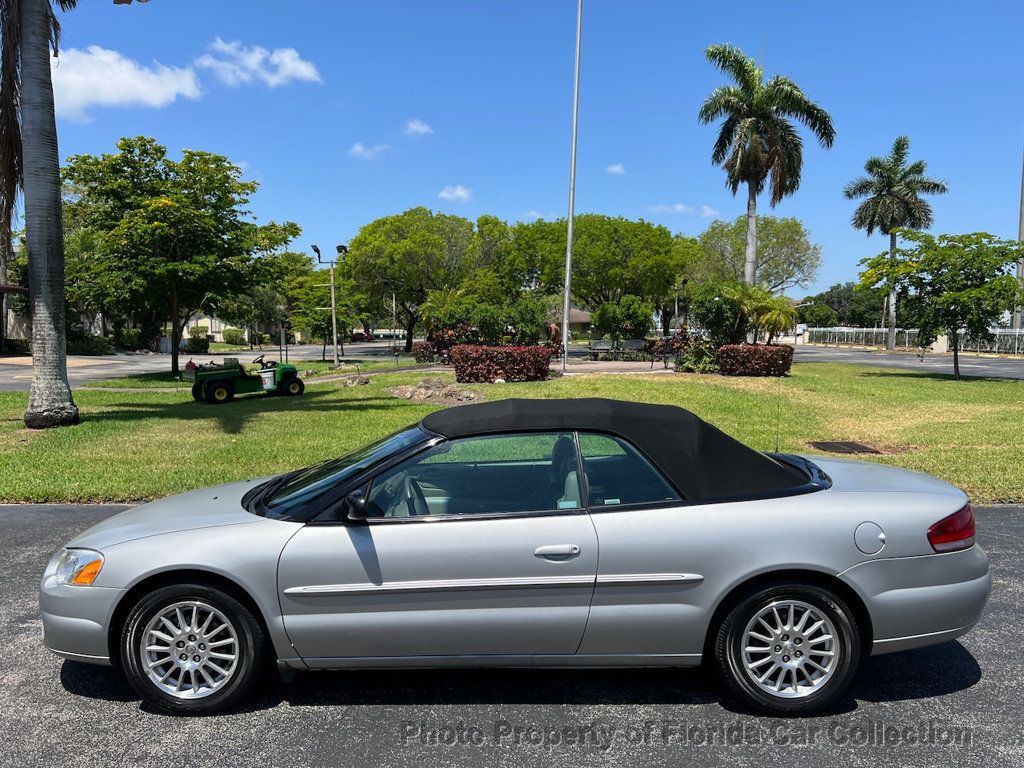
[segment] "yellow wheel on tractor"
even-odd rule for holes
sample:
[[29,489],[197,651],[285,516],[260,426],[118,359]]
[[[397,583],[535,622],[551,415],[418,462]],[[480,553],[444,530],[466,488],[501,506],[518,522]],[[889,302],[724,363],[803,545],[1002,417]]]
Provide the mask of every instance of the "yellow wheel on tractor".
[[285,395],[292,396],[299,396],[303,394],[304,390],[304,384],[300,378],[292,377],[282,382],[282,388]]
[[234,396],[234,385],[229,381],[220,380],[210,382],[206,385],[205,398],[208,403],[219,404],[230,402]]

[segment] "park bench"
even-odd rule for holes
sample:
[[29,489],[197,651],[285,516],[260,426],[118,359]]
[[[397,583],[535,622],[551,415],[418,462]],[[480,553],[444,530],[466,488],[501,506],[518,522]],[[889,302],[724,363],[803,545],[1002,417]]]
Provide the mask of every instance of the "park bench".
[[629,339],[622,342],[621,353],[623,359],[643,359],[646,343],[645,339]]
[[592,360],[598,360],[600,353],[606,353],[614,358],[617,347],[613,341],[607,340],[593,340],[589,342],[588,347]]

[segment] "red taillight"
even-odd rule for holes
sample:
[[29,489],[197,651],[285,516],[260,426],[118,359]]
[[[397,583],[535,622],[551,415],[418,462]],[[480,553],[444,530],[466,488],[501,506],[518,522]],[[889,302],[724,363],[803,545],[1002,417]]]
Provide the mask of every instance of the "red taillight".
[[927,533],[928,540],[936,552],[950,552],[969,548],[974,544],[975,532],[975,519],[971,508],[969,504],[955,513],[938,521],[931,526]]

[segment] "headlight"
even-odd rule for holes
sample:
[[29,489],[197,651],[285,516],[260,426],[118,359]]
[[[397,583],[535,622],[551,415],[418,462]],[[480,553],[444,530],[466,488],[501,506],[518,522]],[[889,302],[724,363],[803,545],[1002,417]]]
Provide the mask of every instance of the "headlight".
[[66,549],[62,554],[57,564],[55,576],[59,584],[76,585],[91,585],[99,574],[104,562],[103,556],[97,551],[82,549]]

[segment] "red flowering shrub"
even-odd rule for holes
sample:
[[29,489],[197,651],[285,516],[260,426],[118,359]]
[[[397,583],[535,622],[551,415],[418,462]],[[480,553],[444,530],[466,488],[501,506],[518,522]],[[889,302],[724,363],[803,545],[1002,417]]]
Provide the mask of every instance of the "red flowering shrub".
[[454,366],[456,381],[462,383],[489,383],[499,379],[507,381],[535,381],[547,379],[552,350],[543,346],[515,347],[510,346],[494,347],[471,345],[457,345],[451,349],[451,360]]
[[434,348],[431,342],[421,341],[413,343],[411,353],[414,359],[418,363],[429,363],[434,361],[435,355]]
[[716,356],[717,365],[722,374],[736,376],[785,376],[790,370],[794,352],[793,347],[785,345],[745,344],[729,344],[719,347]]

